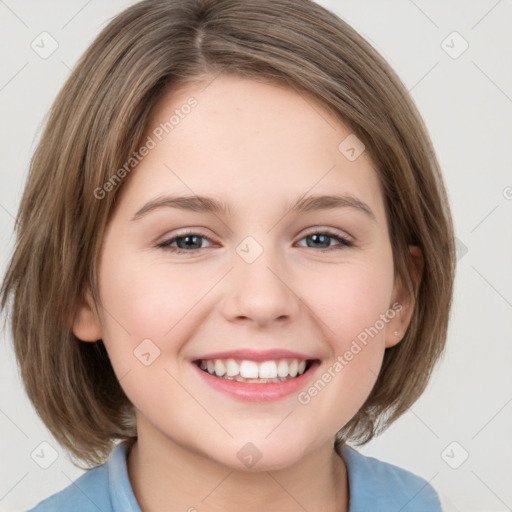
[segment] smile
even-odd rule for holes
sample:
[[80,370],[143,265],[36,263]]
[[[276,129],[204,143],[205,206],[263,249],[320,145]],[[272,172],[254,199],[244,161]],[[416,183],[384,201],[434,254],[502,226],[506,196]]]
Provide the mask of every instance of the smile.
[[284,358],[259,362],[245,359],[244,360],[229,358],[227,359],[201,359],[196,362],[200,369],[214,376],[222,379],[248,383],[261,384],[278,383],[293,379],[305,373],[313,361],[303,360],[295,358]]
[[320,365],[320,360],[314,357],[313,352],[301,353],[285,349],[276,349],[257,350],[246,348],[199,355],[191,359],[192,367],[201,382],[216,393],[244,402],[263,402],[279,400],[296,394],[312,380]]

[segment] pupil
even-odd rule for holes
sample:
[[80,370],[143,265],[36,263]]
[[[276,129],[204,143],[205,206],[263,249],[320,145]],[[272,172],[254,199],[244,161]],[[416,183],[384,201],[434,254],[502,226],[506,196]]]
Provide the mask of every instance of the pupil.
[[[313,234],[308,237],[308,238],[313,240],[315,244],[326,244],[327,248],[329,245],[329,236],[324,234]],[[312,247],[313,246],[308,243],[308,247]],[[313,245],[314,248],[317,245]]]
[[[180,249],[201,248],[201,240],[199,236],[193,235],[186,235],[188,236],[181,237],[177,240],[177,244]],[[195,243],[192,241],[190,244],[191,240],[195,240],[197,242]],[[184,241],[181,244],[180,241]]]

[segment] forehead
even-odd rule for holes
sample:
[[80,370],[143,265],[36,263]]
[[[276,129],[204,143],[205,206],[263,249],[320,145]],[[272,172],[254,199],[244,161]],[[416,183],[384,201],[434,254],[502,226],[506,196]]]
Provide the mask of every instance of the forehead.
[[[147,200],[165,193],[182,193],[214,196],[227,203],[247,207],[274,201],[291,201],[303,194],[349,193],[372,205],[376,217],[384,214],[380,185],[373,163],[365,151],[356,156],[362,148],[349,128],[331,114],[315,99],[289,88],[233,76],[218,76],[184,86],[164,96],[152,112],[143,141],[152,140],[154,146],[136,167],[127,185],[126,196],[129,201]],[[345,150],[353,146],[356,158]]]

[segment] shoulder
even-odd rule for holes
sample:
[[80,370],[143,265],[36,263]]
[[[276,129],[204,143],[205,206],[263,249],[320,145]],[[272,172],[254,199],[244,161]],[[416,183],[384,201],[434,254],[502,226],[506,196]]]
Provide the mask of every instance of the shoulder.
[[342,450],[343,457],[347,466],[350,490],[350,507],[349,512],[363,512],[374,506],[378,506],[379,511],[384,512],[400,510],[402,512],[441,512],[441,506],[439,498],[433,487],[424,479],[408,471],[391,464],[361,454],[349,446],[344,446]]
[[106,464],[88,471],[65,489],[41,502],[28,512],[62,512],[66,511],[79,512],[141,512],[129,480],[127,465],[127,457],[129,446],[125,441],[115,447]]
[[109,486],[107,466],[102,465],[87,472],[61,491],[42,501],[28,512],[62,512],[67,510],[77,512],[98,512],[99,509],[103,512],[110,512],[111,510],[109,495]]

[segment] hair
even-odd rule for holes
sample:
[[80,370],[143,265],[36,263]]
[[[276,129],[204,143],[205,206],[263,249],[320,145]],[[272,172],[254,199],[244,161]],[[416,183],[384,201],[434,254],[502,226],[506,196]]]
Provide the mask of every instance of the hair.
[[[83,343],[73,333],[72,320],[89,291],[96,307],[100,307],[97,274],[98,258],[105,230],[123,183],[98,200],[96,193],[139,147],[152,110],[167,92],[212,75],[233,75],[286,86],[317,100],[363,142],[375,166],[384,197],[395,273],[415,296],[413,316],[401,342],[385,351],[382,368],[372,391],[356,415],[337,434],[333,444],[338,453],[346,440],[363,445],[404,413],[423,392],[446,341],[455,269],[455,253],[452,219],[440,170],[427,130],[406,88],[380,54],[342,19],[310,0],[148,0],[135,4],[113,19],[85,52],[58,95],[50,111],[43,134],[31,160],[28,179],[16,221],[17,240],[1,290],[1,309],[9,308],[15,352],[26,390],[37,412],[57,440],[78,459],[91,466],[105,462],[117,440],[134,440],[137,436],[132,407],[116,378],[103,342]],[[411,277],[409,244],[421,248],[424,262],[421,284],[416,290]]]

